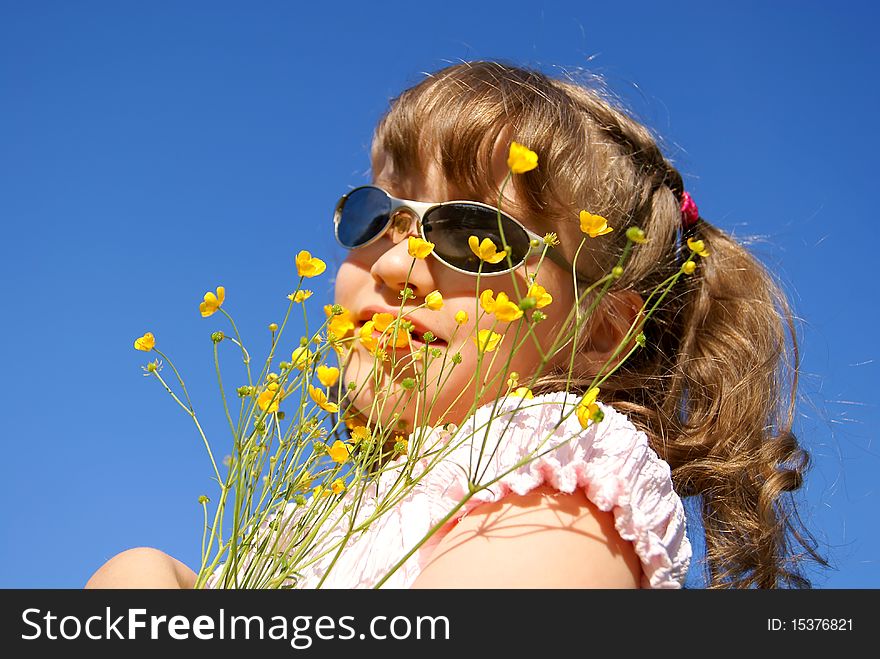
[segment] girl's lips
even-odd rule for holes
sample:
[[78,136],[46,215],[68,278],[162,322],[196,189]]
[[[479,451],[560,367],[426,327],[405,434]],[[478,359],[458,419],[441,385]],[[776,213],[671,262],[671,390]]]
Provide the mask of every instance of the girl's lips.
[[[381,332],[374,329],[372,333],[373,338],[381,342],[388,342],[387,348],[394,348],[390,344],[393,338],[391,330],[386,331],[385,335]],[[427,345],[421,338],[423,333],[414,329],[410,334],[410,345],[417,349],[423,346]],[[447,342],[435,336],[435,340],[430,343],[430,347],[445,347]],[[364,323],[360,321],[355,328],[355,334],[358,335]],[[398,349],[406,349],[405,345]]]

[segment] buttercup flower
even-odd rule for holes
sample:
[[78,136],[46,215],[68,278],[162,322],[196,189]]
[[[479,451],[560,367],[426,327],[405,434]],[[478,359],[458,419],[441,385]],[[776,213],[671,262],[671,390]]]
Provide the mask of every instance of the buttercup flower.
[[510,147],[507,163],[509,169],[515,174],[521,174],[536,168],[538,163],[538,155],[523,145],[512,140]]
[[309,290],[304,289],[288,295],[288,299],[296,303],[301,303],[305,300],[312,296],[313,292]]
[[495,350],[502,339],[503,335],[494,332],[488,329],[479,330],[477,337],[471,337],[480,352],[491,352]]
[[344,339],[348,333],[354,330],[355,324],[351,317],[351,312],[343,307],[341,314],[334,315],[332,311],[333,305],[325,305],[324,310],[326,315],[329,319],[328,324],[328,333],[333,335],[337,339]]
[[491,289],[486,289],[480,294],[479,301],[481,307],[485,312],[490,314],[495,312],[496,301],[493,295],[494,291]]
[[155,339],[153,333],[148,332],[134,341],[134,348],[137,350],[149,352],[155,347]]
[[301,250],[297,255],[295,260],[298,274],[301,277],[311,278],[320,275],[326,268],[325,262],[315,257],[312,257],[309,251]]
[[308,348],[309,347],[297,347],[292,353],[291,362],[298,370],[303,370],[307,367],[312,355]]
[[532,284],[527,291],[526,297],[531,297],[535,299],[537,308],[542,308],[547,306],[552,303],[553,299],[551,295],[548,293],[544,287],[537,284]]
[[495,317],[502,322],[511,322],[523,316],[523,312],[518,305],[510,301],[506,293],[500,292],[495,300],[494,309]]
[[393,325],[397,319],[393,314],[385,312],[373,314],[372,319],[375,330],[387,334],[382,340],[383,346],[390,346],[393,339],[393,347],[405,347],[409,345],[410,337],[409,328],[399,323],[396,329],[396,340],[394,336],[395,328]]
[[341,494],[345,489],[345,484],[343,478],[337,478],[332,482],[331,487],[334,494]]
[[531,391],[528,387],[519,387],[513,391],[513,395],[514,395],[528,399],[532,399],[533,395]]
[[372,320],[365,322],[358,332],[358,338],[365,347],[372,352],[376,349],[378,345],[373,333],[375,322]]
[[214,314],[221,306],[225,299],[225,287],[219,286],[216,290],[216,295],[211,292],[207,292],[204,296],[203,302],[201,302],[199,307],[202,317],[208,317]]
[[327,387],[332,387],[338,380],[340,373],[338,367],[330,367],[323,365],[317,367],[316,374],[320,382]]
[[494,264],[498,263],[507,256],[505,251],[498,252],[495,244],[488,238],[484,238],[481,243],[476,235],[469,236],[468,243],[470,248],[474,254],[484,261]]
[[324,391],[309,384],[308,388],[310,397],[320,408],[328,412],[333,413],[338,412],[338,405],[335,403],[330,403]]
[[277,382],[273,381],[268,383],[265,390],[259,394],[257,401],[258,405],[263,412],[267,411],[271,413],[277,412],[281,401],[285,394],[284,389],[280,387]]
[[696,263],[692,260],[688,260],[682,265],[682,270],[685,274],[690,275],[695,271],[696,267]]
[[411,257],[419,259],[425,259],[433,251],[435,244],[417,237],[410,236],[408,239],[408,252]]
[[590,421],[595,419],[596,415],[600,411],[596,401],[600,388],[594,387],[587,392],[578,404],[576,410],[576,414],[582,428],[586,429]]
[[356,443],[366,440],[369,440],[371,437],[371,432],[369,428],[363,425],[358,425],[351,429],[352,440]]
[[324,488],[320,485],[317,485],[313,490],[313,497],[326,497],[330,495],[331,491]]
[[350,447],[345,443],[337,439],[327,452],[333,461],[341,464],[347,461],[350,455]]
[[509,375],[507,382],[507,386],[511,388],[517,387],[519,380],[519,374],[515,371],[511,371]]
[[610,233],[614,228],[607,226],[607,220],[602,216],[590,213],[585,210],[581,210],[579,215],[581,231],[593,238]]
[[442,308],[444,303],[442,295],[437,289],[428,294],[425,299],[426,305],[428,309],[433,310],[438,310]]
[[459,310],[455,315],[455,321],[458,325],[462,325],[468,321],[468,317],[467,313],[463,310]]
[[706,257],[710,254],[706,248],[703,240],[696,240],[689,238],[687,240],[687,244],[690,249],[702,257]]

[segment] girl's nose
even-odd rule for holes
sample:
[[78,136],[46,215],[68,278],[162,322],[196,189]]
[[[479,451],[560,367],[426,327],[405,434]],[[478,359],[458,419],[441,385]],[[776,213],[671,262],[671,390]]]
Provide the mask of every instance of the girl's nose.
[[371,268],[371,274],[375,281],[397,291],[402,291],[407,285],[413,290],[418,300],[437,288],[427,262],[423,259],[415,259],[408,253],[408,237],[419,236],[416,214],[406,209],[400,209],[394,214],[385,239],[377,242],[385,250],[379,252]]

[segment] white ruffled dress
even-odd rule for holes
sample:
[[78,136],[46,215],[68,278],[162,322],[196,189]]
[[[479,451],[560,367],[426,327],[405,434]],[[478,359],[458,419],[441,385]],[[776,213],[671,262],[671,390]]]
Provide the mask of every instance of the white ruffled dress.
[[[478,492],[380,585],[384,588],[408,588],[415,581],[437,543],[463,517],[481,503],[499,501],[510,493],[522,495],[544,484],[568,494],[580,488],[601,511],[612,511],[620,537],[632,542],[642,566],[642,588],[680,588],[684,582],[691,555],[682,500],[673,490],[669,466],[650,448],[646,434],[636,429],[625,414],[599,402],[605,418],[583,430],[573,411],[579,396],[557,392],[526,399],[511,395],[481,407],[456,430],[454,426],[427,428],[420,445],[424,448],[442,447],[442,459],[425,472],[428,457],[416,462],[412,476],[423,476],[395,505],[348,542],[342,552],[331,551],[301,572],[296,588],[369,588],[377,585],[400,560],[468,494],[468,476],[482,452],[477,483],[496,482]],[[388,493],[406,460],[400,457],[362,498],[358,519],[365,519]],[[327,519],[329,533],[325,534],[316,550],[335,545],[343,538],[350,521],[346,504],[354,494],[346,491]],[[296,517],[303,508],[290,503],[283,514]],[[541,455],[514,469],[518,463],[534,452]],[[217,569],[206,586],[213,587],[221,568]],[[418,445],[412,434],[408,446]]]

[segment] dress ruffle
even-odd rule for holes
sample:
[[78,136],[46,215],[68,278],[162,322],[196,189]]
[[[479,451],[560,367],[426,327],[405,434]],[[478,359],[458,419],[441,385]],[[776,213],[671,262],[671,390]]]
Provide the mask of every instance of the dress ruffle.
[[[499,501],[509,494],[523,495],[544,484],[568,494],[580,488],[598,509],[613,513],[616,529],[622,538],[632,543],[642,565],[642,586],[648,588],[679,588],[683,585],[691,555],[682,501],[673,490],[669,466],[649,446],[646,434],[636,429],[626,415],[609,406],[599,403],[605,419],[582,430],[574,412],[579,396],[557,392],[525,399],[512,395],[481,407],[456,430],[454,426],[425,428],[420,439],[410,434],[409,447],[421,446],[420,454],[443,456],[428,469],[430,457],[421,458],[413,467],[412,477],[422,479],[359,535],[351,538],[337,558],[333,550],[301,572],[296,587],[351,588],[375,587],[434,526],[443,523],[430,539],[407,558],[380,586],[387,588],[409,588],[426,563],[434,546],[460,519],[482,503]],[[404,457],[392,464],[362,498],[358,519],[365,519],[392,493],[398,470],[406,465]],[[319,544],[330,548],[344,537],[351,516],[345,504],[354,494],[348,491],[330,513],[323,528],[332,529]],[[489,486],[474,493],[447,521],[443,521],[468,494],[469,473],[476,483]],[[303,509],[290,503],[284,514],[294,520]]]

